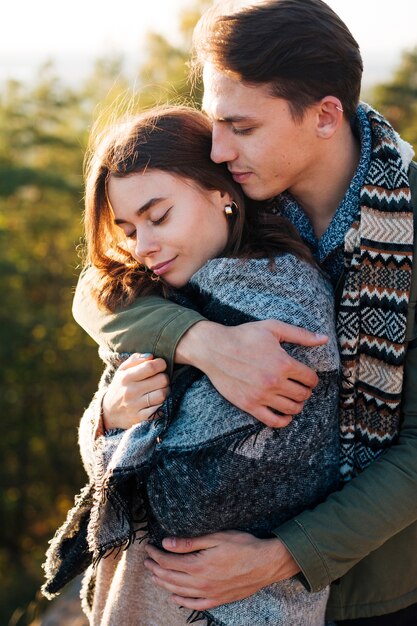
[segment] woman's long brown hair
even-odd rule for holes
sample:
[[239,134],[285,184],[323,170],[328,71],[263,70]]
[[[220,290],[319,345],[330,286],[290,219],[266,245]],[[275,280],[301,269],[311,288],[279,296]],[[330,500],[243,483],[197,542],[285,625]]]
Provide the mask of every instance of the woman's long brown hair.
[[283,217],[267,212],[243,196],[241,189],[232,179],[225,164],[216,164],[210,159],[211,145],[211,125],[208,119],[197,110],[190,107],[178,106],[155,108],[124,120],[98,134],[93,131],[85,163],[85,217],[86,263],[95,267],[93,292],[99,303],[112,311],[129,303],[139,295],[166,294],[164,284],[145,267],[134,259],[124,246],[121,233],[114,223],[114,215],[106,194],[106,181],[110,175],[120,177],[150,169],[160,170],[196,183],[203,190],[217,190],[228,192],[238,207],[230,221],[228,244],[223,254],[227,256],[250,258],[268,257],[272,260],[278,254],[289,252],[306,261],[314,263],[313,257],[293,225]]

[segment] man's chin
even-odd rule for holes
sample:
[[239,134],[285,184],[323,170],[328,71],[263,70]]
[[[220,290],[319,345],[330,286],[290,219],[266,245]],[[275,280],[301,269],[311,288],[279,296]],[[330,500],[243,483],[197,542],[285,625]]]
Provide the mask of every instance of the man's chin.
[[264,190],[254,187],[256,186],[247,185],[243,184],[241,186],[246,196],[252,200],[261,202],[262,201],[266,201],[271,198],[271,194],[266,194]]

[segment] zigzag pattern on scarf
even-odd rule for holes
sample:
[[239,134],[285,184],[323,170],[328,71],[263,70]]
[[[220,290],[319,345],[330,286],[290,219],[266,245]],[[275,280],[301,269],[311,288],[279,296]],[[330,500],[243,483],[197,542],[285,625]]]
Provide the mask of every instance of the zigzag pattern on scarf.
[[367,107],[366,112],[372,128],[373,147],[369,171],[360,195],[360,215],[345,237],[345,259],[346,279],[338,317],[338,331],[343,371],[341,399],[341,479],[346,482],[366,467],[392,445],[398,435],[400,422],[400,406],[403,378],[406,321],[411,279],[413,240],[413,215],[408,177],[397,144],[397,137],[391,126],[376,112]]

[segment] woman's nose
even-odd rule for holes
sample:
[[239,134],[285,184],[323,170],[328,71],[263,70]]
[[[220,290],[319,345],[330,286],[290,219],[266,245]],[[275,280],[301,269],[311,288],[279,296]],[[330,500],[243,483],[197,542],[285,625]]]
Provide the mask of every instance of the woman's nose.
[[134,248],[134,255],[137,259],[141,260],[145,258],[150,256],[157,251],[158,251],[159,247],[154,237],[142,232],[137,234],[135,243]]

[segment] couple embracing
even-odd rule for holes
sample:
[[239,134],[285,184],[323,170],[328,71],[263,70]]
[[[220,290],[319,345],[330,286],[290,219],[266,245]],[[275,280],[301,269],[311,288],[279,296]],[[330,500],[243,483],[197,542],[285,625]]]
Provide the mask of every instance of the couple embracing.
[[74,304],[75,319],[96,339],[107,366],[98,391],[81,421],[81,452],[90,480],[49,549],[44,593],[51,596],[75,575],[88,568],[82,593],[91,624],[178,625],[202,618],[214,625],[320,626],[326,621],[359,626],[417,624],[417,480],[415,306],[417,283],[413,269],[415,163],[412,150],[377,111],[359,101],[362,63],[357,43],[339,17],[321,0],[270,0],[226,15],[209,9],[195,31],[195,64],[204,74],[204,115],[189,108],[165,108],[142,113],[105,132],[93,145],[86,178],[86,231],[88,263],[78,286]]

